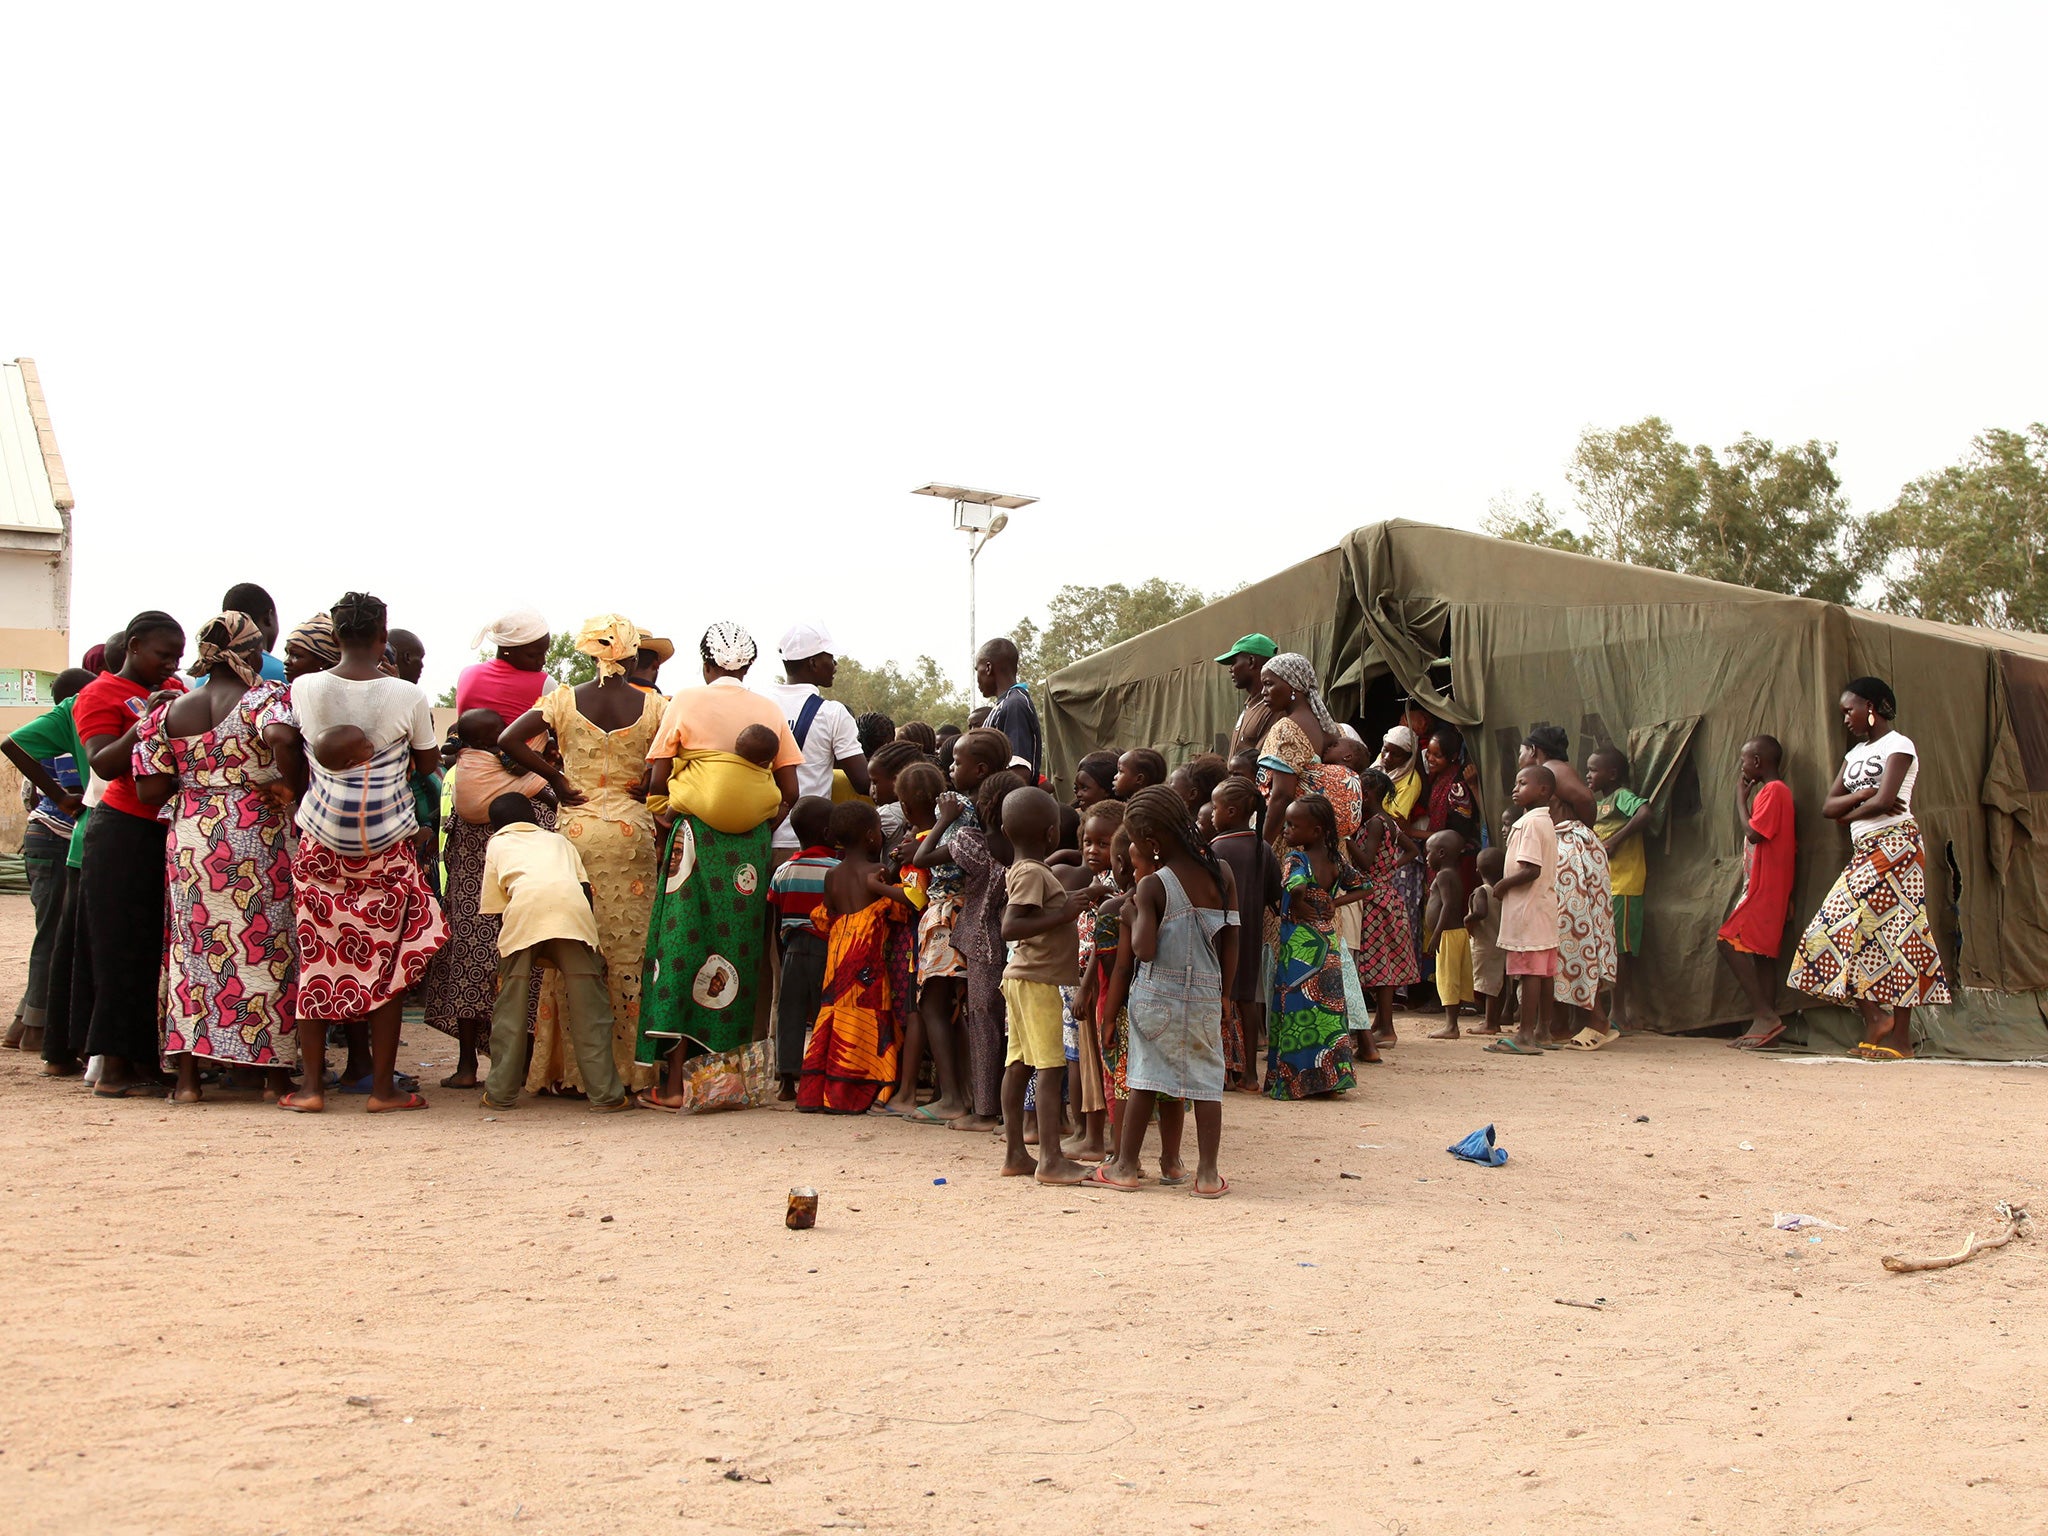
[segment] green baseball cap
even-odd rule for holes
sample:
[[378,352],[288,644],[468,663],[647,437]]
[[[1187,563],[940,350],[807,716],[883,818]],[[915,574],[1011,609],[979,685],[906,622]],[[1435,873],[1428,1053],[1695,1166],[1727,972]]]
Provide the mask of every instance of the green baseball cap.
[[1277,644],[1269,637],[1260,633],[1253,633],[1242,637],[1225,653],[1215,658],[1218,664],[1227,664],[1240,655],[1249,655],[1264,659],[1270,659],[1276,655],[1278,650]]

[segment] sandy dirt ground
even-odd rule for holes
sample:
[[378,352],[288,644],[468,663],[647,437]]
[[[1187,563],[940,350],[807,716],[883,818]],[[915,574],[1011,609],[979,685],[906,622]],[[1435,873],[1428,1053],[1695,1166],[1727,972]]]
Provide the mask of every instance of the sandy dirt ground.
[[[543,1533],[1037,1530],[1739,1532],[2031,1531],[2048,1520],[2048,1233],[1927,1277],[1885,1274],[1879,1254],[1951,1252],[2001,1197],[2047,1205],[2040,1131],[2048,1071],[1753,1060],[1700,1040],[1631,1040],[1605,1053],[1521,1061],[1407,1037],[1346,1101],[1284,1105],[1233,1096],[1226,1109],[1224,1201],[1153,1187],[1130,1197],[1000,1179],[993,1143],[937,1129],[764,1110],[680,1121],[650,1114],[601,1118],[559,1101],[488,1119],[471,1096],[432,1089],[426,1114],[292,1118],[242,1096],[175,1110],[156,1100],[102,1104],[0,1052],[1,1289],[14,1319],[0,1363],[0,1526],[18,1533]],[[27,902],[0,899],[0,996],[19,986]],[[1455,1162],[1446,1143],[1491,1120],[1512,1160],[1495,1170]],[[816,1231],[784,1229],[785,1192],[803,1182],[822,1191]],[[447,1063],[449,1043],[414,1026],[404,1064]],[[1814,1213],[1844,1230],[1773,1231],[1774,1212]]]

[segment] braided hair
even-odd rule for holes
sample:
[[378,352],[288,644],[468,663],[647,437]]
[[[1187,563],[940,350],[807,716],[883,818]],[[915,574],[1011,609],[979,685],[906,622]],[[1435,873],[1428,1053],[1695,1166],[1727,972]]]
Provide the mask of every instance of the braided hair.
[[857,716],[855,721],[858,736],[863,754],[872,758],[880,747],[894,740],[896,733],[896,726],[892,719],[885,714],[870,711]]
[[1001,768],[987,775],[976,788],[973,797],[974,806],[985,832],[993,833],[1001,830],[1001,807],[1008,794],[1027,785],[1024,776],[1015,769]]
[[349,591],[333,604],[329,612],[337,639],[345,643],[360,643],[373,641],[386,629],[387,605],[380,599],[367,593]]
[[1393,792],[1393,784],[1391,778],[1378,768],[1368,768],[1361,771],[1359,775],[1362,790],[1369,800],[1376,798],[1383,809],[1386,800]]
[[1148,785],[1134,792],[1125,803],[1125,827],[1133,837],[1155,843],[1173,841],[1194,858],[1211,877],[1219,893],[1225,889],[1221,866],[1207,837],[1202,834],[1185,802],[1177,792],[1163,785]]
[[1297,808],[1305,815],[1316,821],[1322,834],[1323,842],[1334,869],[1341,872],[1351,867],[1341,845],[1335,811],[1329,800],[1318,792],[1297,796],[1289,805],[1290,812]]

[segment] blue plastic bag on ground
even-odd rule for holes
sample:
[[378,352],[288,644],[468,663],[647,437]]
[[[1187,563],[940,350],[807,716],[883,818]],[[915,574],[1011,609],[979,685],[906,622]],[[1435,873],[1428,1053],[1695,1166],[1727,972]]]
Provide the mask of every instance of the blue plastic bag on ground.
[[1446,1149],[1455,1157],[1487,1166],[1499,1166],[1508,1160],[1507,1152],[1496,1145],[1495,1128],[1491,1123]]

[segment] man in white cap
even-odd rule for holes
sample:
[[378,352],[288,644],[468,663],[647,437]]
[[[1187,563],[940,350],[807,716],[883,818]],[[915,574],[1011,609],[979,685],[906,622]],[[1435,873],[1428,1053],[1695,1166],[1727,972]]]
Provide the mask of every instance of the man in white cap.
[[[833,769],[843,769],[856,794],[866,795],[870,788],[866,756],[862,753],[856,721],[845,705],[823,697],[821,691],[831,687],[837,672],[830,632],[818,624],[798,623],[784,632],[779,645],[786,681],[763,690],[781,707],[805,760],[798,768],[799,795],[831,799]],[[778,865],[796,852],[799,839],[787,818],[777,826],[773,840],[773,860]]]

